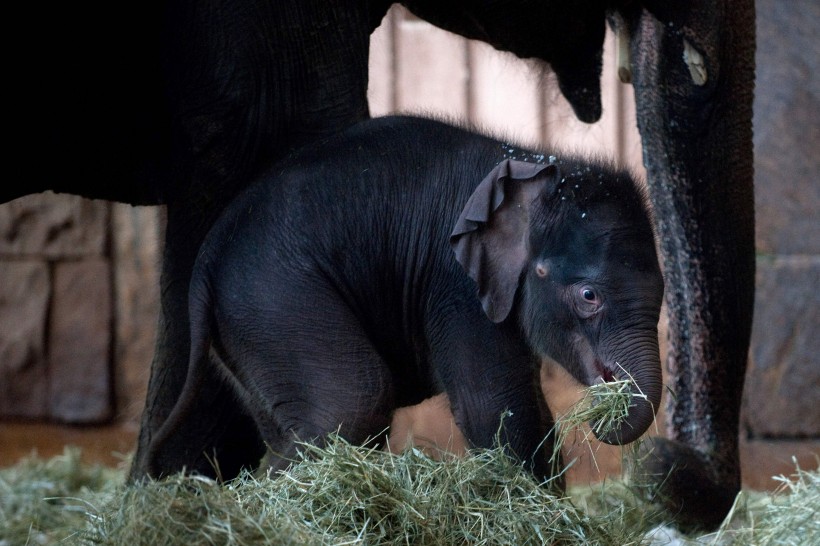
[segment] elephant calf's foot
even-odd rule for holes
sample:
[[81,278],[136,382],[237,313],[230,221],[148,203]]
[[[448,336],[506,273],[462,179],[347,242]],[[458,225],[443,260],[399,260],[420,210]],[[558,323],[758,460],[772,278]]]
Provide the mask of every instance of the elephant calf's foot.
[[668,514],[682,531],[713,530],[721,524],[733,505],[740,488],[739,483],[726,483],[717,479],[718,472],[701,453],[681,443],[663,438],[649,438],[644,443],[632,473],[632,480],[638,490],[645,494],[648,501],[658,505]]

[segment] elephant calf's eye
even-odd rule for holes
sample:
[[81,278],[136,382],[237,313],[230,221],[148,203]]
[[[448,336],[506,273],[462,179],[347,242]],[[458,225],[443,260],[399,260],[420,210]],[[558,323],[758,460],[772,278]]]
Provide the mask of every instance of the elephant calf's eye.
[[602,303],[600,296],[596,290],[589,286],[583,286],[578,288],[576,294],[576,307],[579,315],[585,318],[588,318],[594,315],[600,310]]

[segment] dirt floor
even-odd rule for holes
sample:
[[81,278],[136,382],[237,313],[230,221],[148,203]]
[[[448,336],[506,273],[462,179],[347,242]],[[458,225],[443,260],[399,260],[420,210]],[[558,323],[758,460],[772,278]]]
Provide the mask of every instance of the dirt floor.
[[22,458],[35,452],[43,458],[49,458],[62,453],[66,445],[82,447],[82,455],[85,462],[102,464],[113,467],[126,463],[136,444],[138,429],[133,424],[85,427],[43,423],[21,422],[0,422],[0,467],[10,466]]

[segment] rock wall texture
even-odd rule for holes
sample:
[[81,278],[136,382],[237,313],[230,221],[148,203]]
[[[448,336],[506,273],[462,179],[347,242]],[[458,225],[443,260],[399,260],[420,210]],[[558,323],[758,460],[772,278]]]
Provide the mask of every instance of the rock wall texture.
[[776,0],[757,0],[758,19],[757,78],[754,107],[757,265],[757,286],[754,323],[745,394],[745,432],[751,444],[768,453],[785,448],[787,441],[820,454],[820,340],[817,330],[820,325],[820,216],[820,14],[820,4],[811,0],[780,2]]
[[126,409],[141,406],[153,345],[154,325],[156,319],[159,209],[137,208],[48,193],[28,196],[0,206],[0,416],[87,424],[105,422],[126,416],[133,419],[139,412]]

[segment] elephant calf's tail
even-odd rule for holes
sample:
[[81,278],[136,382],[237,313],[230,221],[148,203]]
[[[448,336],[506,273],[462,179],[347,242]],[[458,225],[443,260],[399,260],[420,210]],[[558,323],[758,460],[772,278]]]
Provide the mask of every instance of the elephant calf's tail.
[[178,398],[172,410],[149,444],[148,451],[148,475],[159,479],[159,470],[166,467],[161,463],[167,453],[171,460],[179,460],[179,451],[186,451],[193,448],[188,445],[179,445],[176,440],[179,430],[186,426],[197,403],[207,374],[203,366],[208,366],[208,354],[210,346],[211,318],[211,294],[206,282],[195,280],[203,277],[194,273],[189,293],[189,319],[191,342],[186,379]]

